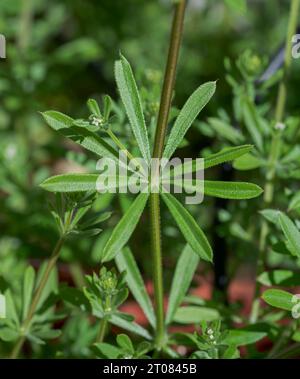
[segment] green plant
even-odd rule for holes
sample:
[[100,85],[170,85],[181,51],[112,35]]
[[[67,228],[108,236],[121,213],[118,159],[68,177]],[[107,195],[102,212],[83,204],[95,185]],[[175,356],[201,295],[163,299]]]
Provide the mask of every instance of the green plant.
[[[269,59],[270,48],[265,46],[263,58],[249,49],[254,43],[234,45],[233,50],[243,51],[236,60],[225,58],[225,74],[218,66],[220,48],[209,62],[185,60],[177,79],[176,74],[185,18],[186,0],[176,0],[165,72],[152,65],[156,60],[154,51],[163,50],[158,43],[143,56],[135,51],[136,42],[125,43],[122,48],[135,64],[134,72],[128,60],[121,53],[113,69],[120,101],[115,99],[114,86],[110,84],[112,56],[106,52],[105,62],[100,65],[102,84],[73,80],[68,101],[56,84],[62,67],[67,80],[77,73],[74,63],[77,59],[90,67],[103,52],[95,41],[104,38],[96,36],[99,19],[93,15],[90,3],[75,22],[79,30],[87,14],[89,22],[86,31],[91,30],[95,37],[69,41],[56,50],[49,65],[23,69],[21,56],[11,65],[12,72],[6,73],[0,85],[7,97],[4,106],[5,137],[2,143],[0,175],[7,188],[0,193],[4,198],[0,223],[6,226],[0,240],[0,300],[7,307],[0,310],[0,355],[11,357],[134,358],[142,359],[159,357],[201,359],[270,358],[295,357],[299,352],[299,297],[295,292],[300,283],[299,268],[299,227],[300,197],[298,188],[300,152],[298,144],[300,120],[296,102],[286,89],[298,87],[289,81],[291,38],[296,29],[299,0],[291,0],[283,67],[270,72]],[[247,7],[246,0],[233,1],[225,0],[223,4],[208,2],[195,15],[203,14],[205,37],[197,35],[191,21],[187,26],[187,43],[183,45],[183,57],[193,56],[193,47],[213,35],[212,30],[216,28],[215,9],[224,11],[224,29],[232,27],[232,21],[242,17],[250,23],[255,5]],[[19,129],[23,118],[31,125],[30,109],[51,107],[77,115],[72,117],[54,110],[43,111],[41,119],[55,132],[53,140],[47,137],[36,152],[39,139],[26,132],[19,138],[19,131],[8,131],[7,124],[11,123]],[[250,302],[251,313],[238,301],[232,301],[232,292],[226,297],[226,283],[235,282],[242,266],[248,273],[250,266],[256,270],[254,298]],[[44,12],[45,3],[38,6],[24,0],[20,17],[21,27],[18,39],[21,55],[35,51],[29,39],[36,27],[30,21],[36,12]],[[210,295],[200,297],[193,285],[203,281],[211,282],[213,265],[227,255],[223,292],[215,288]],[[55,26],[63,21],[64,6],[54,5],[50,12],[53,18],[35,33],[50,41]],[[175,165],[165,177],[160,160],[170,160],[175,156],[193,156],[192,160]],[[38,84],[46,71],[56,95],[50,102]],[[32,74],[38,104],[25,103]],[[20,88],[8,91],[5,82],[19,72]],[[189,96],[185,96],[199,77],[190,73],[203,71],[204,82]],[[205,196],[202,204],[183,203],[186,194]],[[51,221],[43,207],[46,191],[51,192]],[[107,24],[107,45],[122,33],[122,26],[117,34]],[[140,189],[131,194],[124,193],[128,186],[128,176]],[[158,15],[159,7],[143,2],[153,19]],[[49,260],[42,262],[58,233],[59,237]],[[267,352],[255,346],[267,339],[273,344]],[[99,9],[129,11],[115,3]],[[114,162],[115,171],[104,170],[101,162]],[[206,178],[197,177],[199,155]],[[180,180],[182,173],[191,175],[184,183]],[[273,29],[281,36],[284,22],[280,27]],[[56,167],[56,161],[64,161],[64,168]],[[185,326],[192,326],[195,332],[185,332]],[[99,99],[104,87],[109,94]],[[82,100],[90,96],[85,110]],[[224,75],[229,85],[226,89],[222,81]],[[76,13],[78,9],[75,3],[69,7]],[[39,60],[44,62],[42,53],[38,48]],[[104,182],[108,190],[106,194],[101,186]],[[221,72],[218,83],[212,80]],[[222,41],[226,51],[226,35]],[[183,194],[175,194],[178,186]],[[144,61],[149,54],[149,66]],[[152,279],[146,279],[152,269]]]

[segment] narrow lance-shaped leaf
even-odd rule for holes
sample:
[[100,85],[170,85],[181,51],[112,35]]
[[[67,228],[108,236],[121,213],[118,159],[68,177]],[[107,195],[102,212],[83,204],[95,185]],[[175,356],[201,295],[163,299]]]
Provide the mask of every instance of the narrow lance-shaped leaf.
[[243,145],[239,146],[230,148],[227,148],[215,154],[213,154],[204,159],[204,167],[205,169],[221,164],[225,162],[232,161],[240,157],[249,152],[253,149],[253,145]]
[[121,176],[112,174],[77,174],[66,174],[54,176],[46,179],[43,183],[39,185],[44,189],[51,192],[63,192],[65,193],[76,192],[97,191],[102,193],[113,192],[118,188],[126,188],[128,179],[125,175]]
[[[243,145],[238,147],[227,148],[215,154],[213,154],[204,159],[204,169],[205,169],[221,164],[225,162],[232,161],[242,156],[252,150],[253,145]],[[198,169],[196,164],[196,160],[191,161],[193,162],[188,161],[182,164],[177,165],[171,172],[172,176],[182,175],[182,173],[188,174],[194,172]]]
[[199,322],[206,321],[208,322],[216,320],[220,318],[220,315],[218,311],[214,309],[205,307],[189,306],[185,306],[177,309],[177,310],[174,317],[174,321],[184,324],[192,324],[190,323],[198,324]]
[[23,290],[22,301],[23,299],[22,306],[22,319],[24,320],[27,316],[32,297],[35,284],[35,272],[32,266],[29,266],[26,270],[25,272],[23,286]]
[[152,304],[150,299],[145,288],[144,282],[141,275],[133,255],[128,247],[125,248],[118,254],[115,257],[116,264],[120,272],[125,271],[126,273],[126,281],[129,288],[134,297],[141,307],[144,313],[152,326],[155,326],[155,317]]
[[254,106],[249,100],[245,100],[243,106],[243,112],[245,125],[255,144],[257,148],[261,151],[263,150],[263,141],[260,128],[259,121],[259,117]]
[[177,263],[175,272],[173,277],[169,300],[168,308],[166,318],[166,324],[168,324],[173,320],[175,313],[177,309],[180,305],[189,287],[196,269],[199,262],[199,258],[197,254],[193,251],[189,245],[186,245]]
[[204,194],[207,195],[221,198],[230,199],[249,199],[254,198],[260,195],[264,191],[260,187],[254,184],[245,182],[233,182],[211,181],[204,181]]
[[150,149],[147,131],[146,127],[140,98],[134,77],[129,62],[121,55],[121,59],[115,63],[115,75],[117,84],[120,94],[123,103],[130,122],[131,127],[134,135],[136,139],[140,150],[145,160],[149,163],[151,157],[150,153]]
[[289,293],[289,292],[277,289],[269,289],[264,292],[262,296],[263,300],[268,304],[274,307],[286,310],[291,311],[295,303],[293,303],[293,294]]
[[258,196],[262,193],[262,189],[258,186],[254,184],[245,182],[233,182],[211,181],[196,180],[190,179],[184,179],[180,178],[169,181],[164,180],[163,182],[164,184],[169,183],[173,184],[177,187],[183,188],[190,193],[193,192],[221,198],[228,199],[250,199]]
[[294,224],[290,219],[290,218],[283,213],[280,213],[279,217],[279,221],[284,234],[288,241],[293,253],[300,257],[300,232]]
[[217,135],[222,137],[231,142],[235,144],[243,142],[245,140],[241,132],[226,122],[222,120],[215,117],[209,117],[207,121],[208,121],[209,126],[215,131]]
[[51,192],[75,192],[96,191],[96,183],[99,176],[98,174],[65,174],[63,175],[59,175],[51,177],[45,180],[40,186],[44,189]]
[[152,338],[149,332],[144,328],[138,324],[137,323],[128,321],[121,317],[116,314],[112,314],[110,317],[109,321],[116,326],[124,329],[141,336],[148,340],[151,340]]
[[194,251],[197,254],[203,259],[207,261],[212,261],[212,255],[213,255],[211,247],[205,235],[199,226],[191,215],[172,194],[164,193],[162,197],[167,206],[170,211],[187,242],[191,247]]
[[140,193],[126,212],[117,225],[114,229],[103,250],[102,263],[113,259],[116,254],[119,253],[128,241],[132,234],[141,216],[146,204],[149,194],[147,193]]
[[166,146],[162,157],[169,159],[172,155],[181,142],[185,135],[188,130],[200,112],[209,101],[213,95],[215,91],[216,87],[216,82],[207,82],[199,87],[189,98],[183,107],[178,116],[168,138]]

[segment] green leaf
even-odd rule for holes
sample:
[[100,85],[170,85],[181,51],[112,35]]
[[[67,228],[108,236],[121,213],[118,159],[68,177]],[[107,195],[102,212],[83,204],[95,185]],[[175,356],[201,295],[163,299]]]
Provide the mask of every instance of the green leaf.
[[240,358],[240,352],[238,348],[237,350],[237,347],[233,345],[229,345],[227,349],[225,351],[223,355],[222,359],[236,359]]
[[243,112],[245,125],[254,142],[256,147],[261,151],[263,151],[263,141],[261,133],[260,121],[255,107],[250,101],[246,100],[245,99],[243,106]]
[[32,266],[29,266],[26,270],[24,276],[23,286],[22,291],[23,291],[22,300],[22,319],[24,320],[27,316],[32,297],[35,285],[35,272]]
[[148,331],[138,324],[134,322],[130,322],[121,317],[117,314],[112,314],[109,320],[110,322],[118,327],[122,328],[136,334],[141,336],[148,340],[151,340],[152,338]]
[[126,212],[121,219],[113,231],[103,250],[102,262],[108,261],[114,258],[115,255],[119,253],[128,241],[132,234],[141,216],[147,202],[149,194],[147,193],[140,193]]
[[[211,155],[204,159],[204,169],[206,169],[223,163],[229,161],[231,161],[249,152],[253,147],[252,145],[244,145],[240,146],[229,148],[224,149],[220,152]],[[197,170],[196,162],[195,160],[191,162],[187,162],[178,165],[172,170],[171,175],[172,176],[182,175],[182,173],[187,173],[185,174],[191,173]]]
[[117,359],[121,353],[121,349],[113,345],[106,343],[95,343],[92,348],[95,352],[98,355],[106,357],[104,358],[113,359]]
[[187,242],[191,247],[194,251],[197,254],[203,259],[207,261],[211,262],[213,254],[211,247],[206,237],[201,229],[194,219],[190,214],[173,195],[165,193],[162,197],[167,206],[170,211]]
[[123,349],[131,353],[132,354],[134,354],[134,347],[130,339],[127,335],[123,334],[119,334],[116,339],[118,345]]
[[10,328],[7,326],[3,326],[5,327],[0,327],[0,340],[2,340],[8,342],[16,340],[19,336],[17,330]]
[[129,62],[124,58],[126,57],[121,56],[121,59],[115,63],[115,75],[117,84],[121,97],[123,103],[127,113],[133,133],[137,141],[140,150],[145,160],[149,163],[151,158],[150,151],[149,141],[142,108],[141,102],[139,94],[133,74]]
[[65,174],[63,175],[59,175],[51,177],[45,180],[40,186],[44,189],[51,192],[79,192],[92,191],[96,191],[96,183],[99,176],[98,174]]
[[71,127],[72,126],[74,122],[73,118],[70,117],[60,112],[56,111],[47,111],[41,113],[43,117],[49,126],[56,131],[58,131],[62,129]]
[[249,199],[254,198],[260,195],[264,191],[260,187],[254,184],[245,182],[233,182],[211,181],[204,181],[204,194],[207,195],[227,199]]
[[300,273],[295,272],[288,270],[273,270],[268,272],[264,272],[258,277],[257,281],[263,285],[268,286],[276,285],[274,286],[300,286]]
[[185,306],[177,309],[177,310],[174,317],[174,321],[183,324],[198,324],[203,321],[207,321],[208,322],[216,320],[220,318],[220,315],[217,310],[211,308],[203,307],[189,306]]
[[13,299],[13,297],[10,290],[6,290],[5,294],[6,302],[6,318],[11,320],[16,324],[14,325],[19,326],[20,324],[20,322],[17,310],[16,305]]
[[142,309],[144,313],[153,327],[155,326],[155,317],[152,304],[144,285],[143,279],[133,255],[128,247],[126,247],[118,254],[115,257],[116,264],[120,272],[125,271],[126,273],[126,281],[129,288],[131,292]]
[[252,344],[260,340],[268,334],[264,332],[247,330],[236,329],[234,330],[229,330],[227,334],[223,340],[222,339],[222,343],[229,345],[238,346],[242,346]]
[[255,156],[251,154],[246,154],[236,159],[233,163],[233,167],[238,170],[244,171],[248,170],[252,170],[262,166],[263,165],[263,161]]
[[291,293],[281,290],[277,289],[269,289],[264,292],[262,296],[263,300],[268,304],[274,307],[286,310],[291,311],[293,307],[295,304],[292,302],[293,296]]
[[189,245],[186,245],[177,263],[175,272],[173,277],[168,306],[166,317],[166,324],[169,324],[173,319],[175,313],[177,309],[180,305],[186,293],[189,288],[191,282],[195,271],[199,262],[199,258],[191,248]]
[[247,4],[246,0],[225,0],[225,3],[231,10],[236,11],[240,13],[245,14],[247,10]]
[[230,148],[227,148],[215,154],[211,155],[204,159],[204,168],[206,169],[220,164],[228,161],[232,161],[246,154],[253,149],[253,145],[243,145],[239,146]]
[[242,182],[232,182],[193,180],[186,179],[182,182],[181,178],[178,180],[170,181],[178,186],[182,186],[186,191],[200,193],[204,193],[205,195],[217,197],[227,199],[250,199],[258,196],[262,193],[262,189],[258,186],[254,184],[250,183]]
[[208,82],[201,85],[189,98],[183,107],[178,116],[168,138],[166,146],[162,157],[169,159],[172,155],[184,137],[186,133],[200,112],[209,101],[213,95],[215,91],[216,87],[216,82]]
[[231,142],[232,143],[236,144],[240,143],[244,141],[244,138],[240,131],[236,129],[229,124],[224,121],[217,118],[213,118],[211,117],[207,119],[209,124],[216,133],[217,135],[222,137]]
[[295,210],[300,207],[300,191],[296,193],[292,198],[289,204],[288,211]]
[[0,319],[6,318],[6,299],[4,295],[0,293]]
[[103,116],[101,114],[101,112],[99,106],[96,100],[94,99],[90,99],[87,101],[87,105],[91,113],[99,117]]
[[265,209],[259,212],[266,220],[276,225],[278,224],[279,217],[280,213],[280,211],[273,209]]
[[282,229],[286,238],[287,238],[289,245],[294,253],[299,257],[300,257],[300,232],[295,225],[290,219],[290,218],[283,213],[280,213],[279,217],[279,221]]
[[110,158],[117,162],[119,161],[118,152],[110,145],[106,141],[96,134],[86,129],[80,127],[74,126],[74,120],[70,117],[56,111],[47,111],[42,113],[42,115],[50,127],[59,132],[66,137],[69,138],[83,147],[99,156],[104,157]]

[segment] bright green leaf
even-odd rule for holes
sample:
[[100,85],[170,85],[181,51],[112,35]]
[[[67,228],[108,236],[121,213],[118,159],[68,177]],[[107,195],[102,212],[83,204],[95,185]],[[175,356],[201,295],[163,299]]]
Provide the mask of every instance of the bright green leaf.
[[203,259],[211,262],[213,254],[211,247],[205,235],[199,226],[194,219],[190,214],[173,195],[165,193],[161,195],[163,199],[170,211],[187,242],[191,247],[194,251],[197,254]]
[[207,82],[199,87],[189,98],[183,107],[178,116],[168,138],[166,146],[162,157],[169,159],[172,155],[184,137],[186,133],[200,112],[209,101],[213,95],[215,91],[216,87],[216,82]]
[[150,151],[149,141],[142,108],[141,102],[139,94],[133,74],[129,62],[124,58],[126,57],[121,56],[121,59],[115,63],[115,74],[116,80],[120,95],[128,116],[133,133],[137,141],[140,150],[145,160],[149,163],[151,158]]
[[286,310],[291,311],[294,305],[293,301],[292,303],[293,296],[294,295],[290,293],[279,289],[269,289],[264,292],[262,296],[263,300],[270,305],[274,307]]
[[102,263],[113,259],[116,254],[119,253],[128,241],[132,234],[141,216],[146,204],[149,194],[147,193],[140,193],[123,216],[117,225],[114,229],[103,250]]
[[44,189],[48,191],[55,192],[79,192],[92,191],[96,191],[96,183],[99,176],[98,174],[66,174],[62,175],[59,175],[51,177],[45,180],[40,186]]
[[228,199],[250,199],[259,196],[263,192],[261,188],[255,184],[243,182],[233,182],[211,181],[204,181],[204,194],[206,195],[218,197]]

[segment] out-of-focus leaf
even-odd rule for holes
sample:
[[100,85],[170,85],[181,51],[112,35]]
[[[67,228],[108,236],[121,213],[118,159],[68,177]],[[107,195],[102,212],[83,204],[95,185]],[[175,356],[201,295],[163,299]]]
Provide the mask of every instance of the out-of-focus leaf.
[[289,247],[291,247],[293,253],[295,253],[299,258],[300,256],[300,232],[295,225],[290,219],[290,218],[283,213],[280,213],[279,217],[279,221],[282,229],[286,238],[287,238],[289,245]]
[[286,310],[291,311],[294,305],[293,301],[292,303],[293,296],[291,293],[278,289],[268,289],[263,293],[262,297],[265,302],[274,307]]
[[246,154],[236,159],[235,159],[233,163],[233,167],[238,170],[244,171],[248,170],[252,170],[263,166],[263,164],[264,164],[262,160],[251,154]]
[[258,278],[257,280],[262,284],[268,286],[300,286],[300,273],[295,272],[288,270],[273,270],[271,271],[262,273]]
[[168,306],[166,317],[166,324],[169,324],[172,320],[177,309],[180,305],[189,287],[193,277],[194,273],[199,262],[199,258],[197,254],[193,251],[189,245],[186,245],[177,263],[174,275],[173,277]]
[[126,271],[126,281],[129,288],[131,292],[147,317],[151,325],[154,326],[155,324],[155,317],[152,304],[150,299],[145,288],[144,282],[136,262],[133,255],[128,247],[126,247],[119,253],[115,256],[115,260],[118,268],[120,272]]
[[198,324],[202,322],[203,321],[208,321],[208,322],[216,320],[220,318],[220,315],[217,310],[211,308],[203,307],[189,306],[185,306],[177,309],[177,310],[174,317],[174,321],[179,323],[186,324],[192,324],[190,323]]

